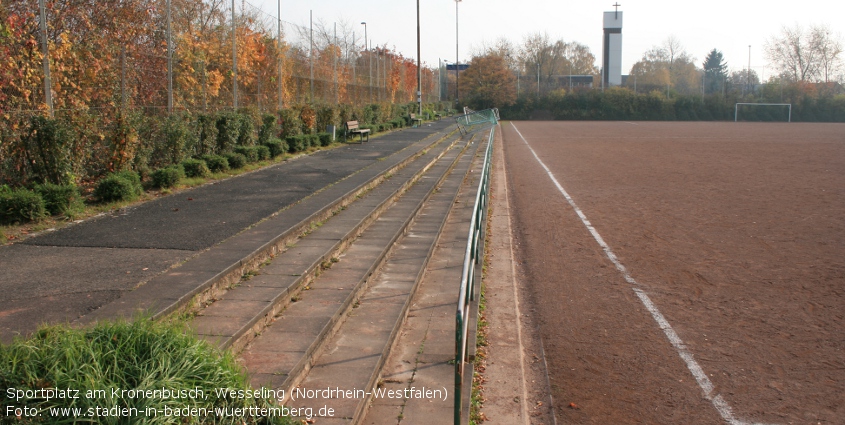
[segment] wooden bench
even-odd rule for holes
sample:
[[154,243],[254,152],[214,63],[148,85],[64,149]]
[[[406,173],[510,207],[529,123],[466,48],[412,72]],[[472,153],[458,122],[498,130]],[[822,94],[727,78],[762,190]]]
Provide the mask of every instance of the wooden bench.
[[364,142],[364,135],[368,136],[367,137],[367,141],[369,141],[369,137],[370,129],[360,129],[358,121],[349,121],[345,123],[345,131],[344,140],[346,140],[349,134],[353,134],[358,134],[362,143]]
[[410,115],[410,119],[413,125],[413,127],[417,127],[421,126],[423,120],[421,118],[417,118],[416,115],[417,114],[411,113]]
[[442,114],[438,112],[435,112],[434,114],[434,118],[439,121],[442,117]]

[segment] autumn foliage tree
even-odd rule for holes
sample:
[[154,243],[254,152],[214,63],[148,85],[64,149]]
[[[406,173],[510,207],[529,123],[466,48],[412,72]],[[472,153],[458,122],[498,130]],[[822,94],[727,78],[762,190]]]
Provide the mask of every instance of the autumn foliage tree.
[[498,55],[487,55],[473,57],[468,68],[460,74],[459,83],[466,95],[467,103],[475,109],[483,109],[497,107],[502,107],[512,104],[516,99],[516,78],[508,68],[505,59]]

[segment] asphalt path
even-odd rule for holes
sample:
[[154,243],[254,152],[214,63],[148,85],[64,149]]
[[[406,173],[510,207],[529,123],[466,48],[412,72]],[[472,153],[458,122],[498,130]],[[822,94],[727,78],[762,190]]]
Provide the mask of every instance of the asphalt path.
[[443,120],[430,125],[386,134],[363,144],[352,144],[302,157],[232,178],[215,182],[119,210],[55,231],[36,236],[17,244],[0,247],[0,341],[9,342],[16,336],[34,331],[39,324],[71,321],[112,301],[158,274],[314,193],[346,178],[353,178],[356,173],[430,135],[453,125],[451,120]]

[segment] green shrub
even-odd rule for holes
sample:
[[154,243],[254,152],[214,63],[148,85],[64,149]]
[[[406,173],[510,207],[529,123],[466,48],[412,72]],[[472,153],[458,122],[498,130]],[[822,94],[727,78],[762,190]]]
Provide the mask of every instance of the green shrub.
[[286,137],[294,136],[302,134],[301,127],[302,129],[302,121],[300,117],[300,111],[295,109],[284,109],[279,111],[280,119],[280,125],[282,129],[282,134]]
[[266,145],[269,140],[274,137],[276,130],[276,116],[274,115],[267,114],[262,116],[262,125],[259,130],[258,139],[258,143],[262,145]]
[[239,169],[244,167],[247,163],[247,158],[243,155],[239,153],[230,152],[223,155],[227,161],[230,168],[233,169]]
[[340,122],[339,115],[338,105],[322,105],[316,108],[316,128],[321,131],[326,129],[330,125],[336,125]]
[[[99,323],[92,328],[74,329],[67,326],[43,327],[28,339],[18,339],[8,345],[0,345],[0,387],[33,390],[46,387],[67,388],[79,391],[80,398],[46,397],[33,393],[19,400],[4,397],[0,404],[4,413],[13,405],[24,405],[42,412],[42,417],[14,421],[14,416],[6,416],[2,423],[78,423],[80,418],[69,416],[43,418],[50,409],[79,408],[83,412],[95,409],[128,409],[142,414],[149,408],[161,412],[165,407],[180,412],[189,409],[244,409],[270,407],[270,400],[247,397],[218,397],[215,393],[216,387],[244,391],[250,389],[247,377],[231,353],[221,352],[192,334],[185,325],[140,319],[133,322]],[[233,425],[265,423],[267,419],[254,416],[191,416],[160,417],[97,418],[89,423],[116,424],[120,423],[193,424],[220,424]],[[180,395],[199,388],[206,397],[179,397],[159,398],[137,397],[113,397],[109,389],[142,390],[163,388]],[[291,424],[290,418],[269,418],[275,424]]]
[[217,135],[217,152],[226,152],[231,151],[233,147],[237,144],[239,138],[240,128],[240,122],[238,116],[233,113],[223,113],[218,116],[216,121]]
[[109,174],[104,178],[99,181],[94,193],[97,198],[104,202],[125,201],[135,200],[143,191],[139,175],[131,171],[122,171]]
[[45,207],[45,203],[40,194],[24,189],[19,189],[11,190],[5,187],[0,193],[0,223],[6,224],[21,223],[36,221],[47,216],[47,212]]
[[182,167],[186,176],[190,178],[206,177],[210,175],[210,170],[205,161],[201,159],[197,159],[189,158],[182,162]]
[[262,145],[257,145],[252,147],[255,151],[257,154],[258,160],[261,161],[265,160],[270,159],[271,155],[271,153],[269,147]]
[[202,114],[197,117],[198,137],[197,143],[195,146],[194,153],[198,155],[204,155],[214,153],[217,143],[217,137],[218,131],[214,117]]
[[185,175],[184,169],[179,165],[174,165],[162,168],[161,168],[152,173],[152,181],[154,186],[160,188],[169,188],[175,186]]
[[80,211],[83,207],[83,201],[78,189],[75,185],[70,184],[66,185],[58,185],[50,183],[36,185],[34,189],[43,199],[46,210],[51,214],[64,214],[74,211]]
[[30,168],[33,176],[38,182],[61,184],[68,184],[73,181],[72,170],[72,152],[73,134],[66,124],[58,120],[38,115],[31,118],[27,129],[21,137],[21,141],[26,152],[26,161]]
[[219,155],[204,155],[202,158],[206,163],[208,167],[211,172],[221,172],[226,171],[230,169],[229,163],[226,157]]
[[254,123],[251,115],[247,113],[237,113],[239,131],[237,140],[237,144],[243,146],[252,146],[254,143]]
[[303,151],[307,148],[306,143],[307,143],[305,135],[298,135],[294,136],[289,136],[285,139],[288,146],[290,153],[294,153]]
[[113,173],[113,174],[127,180],[131,183],[133,189],[138,196],[143,192],[142,181],[140,175],[134,171],[130,170],[123,170]]
[[332,136],[330,133],[324,132],[325,133],[320,133],[317,135],[320,141],[320,145],[324,147],[331,145],[332,141]]
[[267,146],[270,152],[270,157],[274,158],[287,152],[288,147],[286,143],[281,140],[277,138],[270,138],[263,146]]
[[182,161],[185,157],[188,149],[193,144],[194,135],[184,117],[177,115],[172,115],[167,118],[164,123],[163,132],[164,139],[162,144],[157,147],[164,151],[164,157],[167,158],[167,163],[176,164]]
[[259,155],[257,151],[255,146],[238,146],[234,148],[234,152],[243,155],[249,163],[256,162],[259,160]]

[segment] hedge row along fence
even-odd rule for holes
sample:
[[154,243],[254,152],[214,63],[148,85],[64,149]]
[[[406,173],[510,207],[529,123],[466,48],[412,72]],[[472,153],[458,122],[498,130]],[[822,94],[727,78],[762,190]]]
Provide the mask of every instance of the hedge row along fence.
[[[0,224],[22,223],[37,220],[50,214],[71,214],[81,208],[83,198],[77,187],[82,186],[95,188],[92,201],[112,202],[135,199],[143,193],[144,187],[167,188],[174,186],[183,178],[202,178],[214,173],[243,167],[248,163],[270,159],[286,153],[297,153],[313,147],[328,146],[333,142],[331,134],[317,131],[334,125],[340,135],[345,121],[357,120],[373,133],[403,127],[410,123],[409,114],[417,109],[417,103],[401,104],[377,103],[358,108],[350,105],[304,105],[279,111],[275,114],[262,114],[252,108],[208,114],[181,113],[168,116],[150,116],[132,112],[119,113],[111,118],[92,113],[76,111],[60,114],[54,119],[38,115],[16,120],[0,116]],[[445,105],[426,105],[425,115],[432,116]]]
[[[646,94],[640,94],[624,88],[611,88],[602,92],[597,90],[569,93],[559,96],[548,96],[539,98],[520,98],[516,104],[498,108],[503,119],[525,120],[531,119],[580,120],[643,120],[666,121],[733,121],[735,104],[739,102],[755,102],[755,100],[743,100],[737,97],[707,96],[674,96],[667,99],[664,92],[654,92]],[[807,122],[845,122],[845,94],[819,97],[803,96],[792,99],[792,121]],[[787,113],[785,108],[747,108],[742,111],[741,120],[750,121],[785,121]]]

